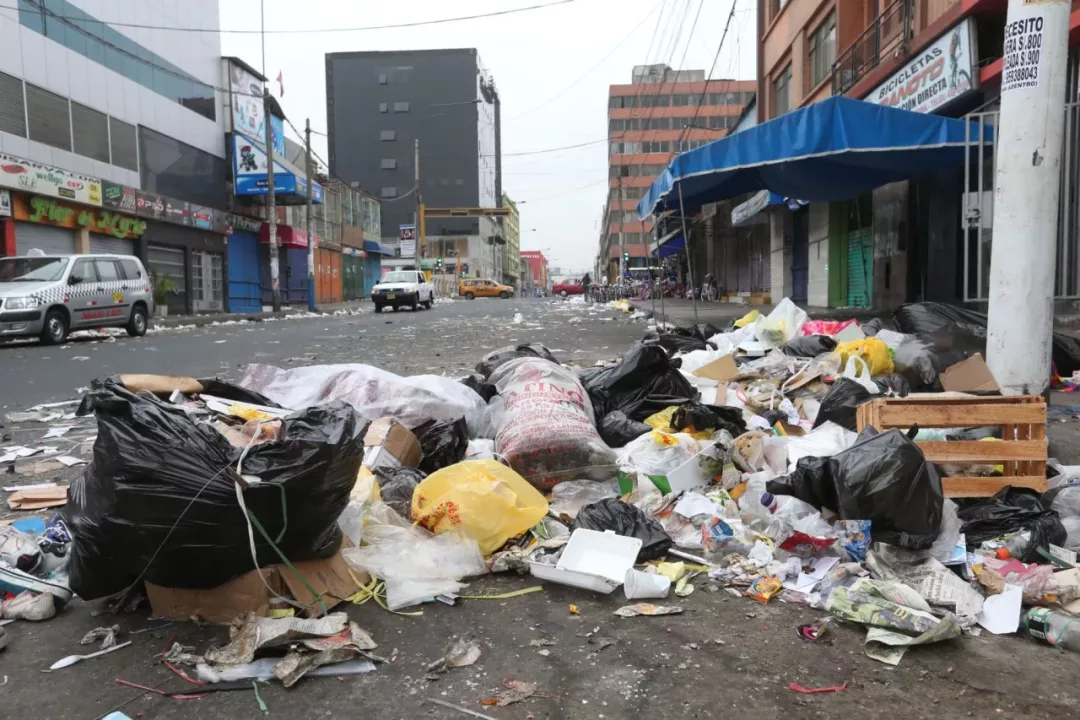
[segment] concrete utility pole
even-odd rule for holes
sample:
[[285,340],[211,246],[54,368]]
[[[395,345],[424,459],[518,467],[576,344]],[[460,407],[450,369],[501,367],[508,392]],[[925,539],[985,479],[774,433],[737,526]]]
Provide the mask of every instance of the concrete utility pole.
[[279,278],[280,272],[277,230],[276,199],[274,176],[274,158],[273,133],[271,119],[271,106],[269,89],[264,86],[264,114],[265,138],[267,161],[267,178],[268,182],[267,207],[269,234],[270,267],[272,290],[272,307],[274,312],[279,312],[281,308],[281,296]]
[[420,142],[418,137],[414,141],[414,199],[415,203],[414,210],[414,264],[417,270],[421,270],[420,264],[421,252],[419,235],[420,221],[420,205],[421,201],[420,194]]
[[619,273],[617,285],[621,284],[625,271],[625,245],[623,220],[624,216],[623,212],[622,203],[624,197],[621,173],[618,180],[618,200],[617,204],[619,215],[619,252],[618,261]]
[[308,279],[308,310],[314,312],[316,308],[315,285],[315,240],[313,230],[312,203],[313,184],[311,140],[311,132],[310,119],[306,119],[305,138],[306,153],[305,164],[307,182],[306,187],[306,232],[308,240],[308,257],[307,261]]
[[996,166],[988,325],[987,363],[1005,395],[1044,394],[1049,384],[1053,315],[1054,279],[1064,124],[1065,77],[1068,51],[1070,4],[1067,0],[1009,0],[1004,44],[1000,119],[995,128]]

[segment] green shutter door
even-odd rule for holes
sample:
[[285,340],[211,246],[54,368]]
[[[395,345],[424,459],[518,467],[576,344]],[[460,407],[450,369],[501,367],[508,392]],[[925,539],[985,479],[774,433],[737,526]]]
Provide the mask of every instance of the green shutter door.
[[848,233],[847,264],[847,305],[854,307],[870,307],[872,294],[873,262],[873,228],[863,228]]

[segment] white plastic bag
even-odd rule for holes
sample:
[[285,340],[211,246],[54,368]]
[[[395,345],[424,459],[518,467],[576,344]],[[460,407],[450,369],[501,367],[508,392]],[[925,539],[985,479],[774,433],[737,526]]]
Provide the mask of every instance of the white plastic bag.
[[589,397],[574,373],[550,361],[533,357],[524,357],[503,363],[490,376],[488,381],[496,386],[498,393],[491,401],[492,418],[496,428],[496,451],[528,482],[542,491],[548,491],[560,482],[575,479],[605,480],[614,478],[617,470],[615,452],[601,440],[594,424],[594,411]]
[[856,433],[852,432],[833,422],[828,421],[803,436],[790,436],[787,443],[788,463],[789,473],[794,470],[799,459],[803,457],[830,457],[850,447],[855,441],[857,437]]
[[871,395],[880,394],[880,388],[873,382],[870,370],[866,362],[861,358],[850,354],[842,372],[842,377],[850,379],[863,386]]
[[788,298],[784,298],[767,317],[758,319],[755,325],[755,332],[758,340],[769,347],[776,348],[796,337],[808,317],[807,313],[796,305]]
[[656,432],[650,432],[639,437],[627,444],[620,452],[618,459],[619,467],[637,472],[641,474],[665,476],[699,452],[701,448],[699,442],[690,435],[683,433],[672,434]]
[[320,365],[283,369],[268,365],[248,365],[237,384],[263,395],[282,406],[295,410],[342,400],[353,406],[361,416],[369,420],[391,417],[411,429],[431,419],[450,422],[465,417],[471,437],[492,437],[488,405],[474,390],[451,378],[429,375],[403,377],[375,367],[358,364]]
[[420,527],[401,528],[385,525],[379,527],[378,537],[374,539],[370,533],[366,539],[370,544],[363,547],[342,550],[342,556],[351,567],[367,571],[386,583],[387,605],[392,611],[414,605],[444,593],[460,591],[465,585],[460,582],[463,578],[484,574],[487,569],[476,541],[460,531],[445,532],[435,536]]
[[474,439],[469,441],[464,459],[468,460],[497,459],[495,453],[495,444],[494,440],[488,439]]
[[618,496],[619,492],[618,484],[614,482],[599,482],[588,480],[577,480],[563,482],[555,486],[552,491],[548,509],[549,513],[558,517],[565,515],[574,519],[582,507],[606,498]]

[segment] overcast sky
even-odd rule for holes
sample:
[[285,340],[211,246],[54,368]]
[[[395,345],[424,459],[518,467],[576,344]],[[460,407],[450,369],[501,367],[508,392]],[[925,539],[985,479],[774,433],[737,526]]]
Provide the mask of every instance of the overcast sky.
[[[301,130],[307,116],[316,130],[326,130],[325,52],[475,47],[495,80],[502,101],[504,189],[520,206],[523,249],[543,249],[554,265],[580,270],[593,267],[607,185],[607,145],[601,142],[562,152],[514,157],[510,154],[605,140],[608,85],[630,82],[632,66],[662,62],[676,68],[708,69],[717,50],[732,2],[737,3],[734,18],[713,78],[753,79],[755,75],[755,17],[753,0],[705,0],[692,38],[690,31],[699,0],[575,0],[567,4],[503,16],[411,28],[324,33],[266,34],[266,76],[274,78],[283,70],[285,94],[281,101],[290,120]],[[350,28],[440,19],[543,4],[551,0],[396,0],[390,3],[367,0],[265,0],[266,30]],[[261,0],[221,0],[221,29],[259,30]],[[222,54],[239,56],[258,69],[262,65],[260,35],[225,34],[222,39]],[[312,141],[317,155],[327,158],[325,137]]]

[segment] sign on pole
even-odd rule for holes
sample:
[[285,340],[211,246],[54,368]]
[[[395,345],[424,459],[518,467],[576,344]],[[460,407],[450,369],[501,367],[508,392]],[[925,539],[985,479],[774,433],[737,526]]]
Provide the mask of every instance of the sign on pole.
[[399,228],[400,251],[401,257],[414,257],[416,253],[416,241],[417,235],[416,230],[416,226],[412,224],[401,224]]

